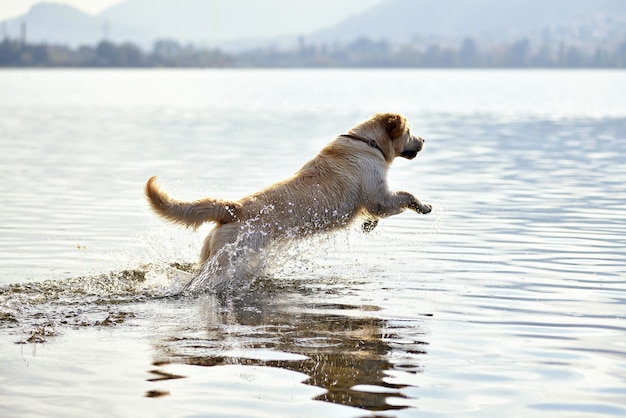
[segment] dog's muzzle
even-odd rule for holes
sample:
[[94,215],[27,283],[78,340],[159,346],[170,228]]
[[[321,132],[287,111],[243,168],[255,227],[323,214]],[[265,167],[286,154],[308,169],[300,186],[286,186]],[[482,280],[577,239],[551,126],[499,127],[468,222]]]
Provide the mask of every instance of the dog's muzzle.
[[422,150],[423,146],[424,140],[420,138],[419,140],[415,140],[413,145],[412,143],[409,148],[403,150],[400,155],[404,158],[410,159],[414,159],[421,150]]

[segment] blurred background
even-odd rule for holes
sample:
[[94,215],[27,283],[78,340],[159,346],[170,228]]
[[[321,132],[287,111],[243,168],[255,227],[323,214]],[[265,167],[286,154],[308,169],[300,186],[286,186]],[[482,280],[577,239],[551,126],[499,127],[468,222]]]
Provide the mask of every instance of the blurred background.
[[435,2],[426,0],[232,0],[227,2],[214,0],[70,0],[50,2],[3,0],[0,6],[0,66],[171,67],[410,67],[514,68],[541,67],[625,68],[626,64],[626,2],[619,0],[443,0]]

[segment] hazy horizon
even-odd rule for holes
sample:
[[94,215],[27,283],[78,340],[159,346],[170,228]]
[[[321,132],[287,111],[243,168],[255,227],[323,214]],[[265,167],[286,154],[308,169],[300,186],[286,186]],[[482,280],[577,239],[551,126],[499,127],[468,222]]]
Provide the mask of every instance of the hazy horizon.
[[[551,67],[556,66],[625,67],[626,60],[626,3],[618,0],[511,0],[504,5],[496,0],[445,0],[435,3],[424,0],[277,0],[232,0],[228,2],[213,0],[99,0],[88,5],[94,15],[87,14],[85,0],[65,0],[61,3],[40,2],[21,17],[4,20],[1,28],[5,39],[24,45],[44,44],[72,48],[88,45],[97,46],[103,39],[117,45],[115,50],[129,43],[146,52],[159,45],[160,56],[167,56],[171,66],[172,54],[180,53],[180,45],[190,45],[196,48],[214,48],[227,55],[253,51],[282,51],[278,56],[267,53],[252,55],[237,60],[240,66],[305,66],[309,65],[388,66],[479,66]],[[69,65],[68,59],[59,61],[60,53],[32,51],[15,55],[7,42],[4,54],[4,65]],[[114,55],[100,52],[74,61],[86,66],[88,62],[110,65],[115,63]],[[119,53],[125,57],[121,65],[147,65],[147,59],[136,59],[130,63],[128,56],[138,57],[139,53]],[[233,59],[215,56],[211,65],[223,65]],[[0,7],[4,10],[17,4],[12,0]],[[209,65],[205,56],[197,62]],[[29,7],[34,1],[28,0],[24,6]]]

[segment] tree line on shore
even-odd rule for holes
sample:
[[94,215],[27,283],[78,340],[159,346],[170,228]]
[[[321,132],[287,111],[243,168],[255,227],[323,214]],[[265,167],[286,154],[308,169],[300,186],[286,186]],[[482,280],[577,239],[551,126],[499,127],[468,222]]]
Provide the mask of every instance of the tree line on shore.
[[626,40],[611,47],[597,47],[592,50],[578,46],[565,44],[533,46],[528,39],[487,48],[480,48],[474,39],[467,39],[457,46],[431,44],[428,48],[413,44],[396,45],[386,41],[374,41],[364,37],[344,46],[307,45],[303,42],[291,49],[259,48],[237,53],[227,53],[215,48],[207,48],[181,44],[172,40],[158,40],[149,52],[132,43],[115,43],[104,40],[93,46],[71,47],[41,43],[27,43],[17,40],[6,39],[0,43],[0,67],[161,67],[206,68],[249,67],[268,68],[293,68],[297,67],[326,68],[340,67],[357,68],[626,68]]

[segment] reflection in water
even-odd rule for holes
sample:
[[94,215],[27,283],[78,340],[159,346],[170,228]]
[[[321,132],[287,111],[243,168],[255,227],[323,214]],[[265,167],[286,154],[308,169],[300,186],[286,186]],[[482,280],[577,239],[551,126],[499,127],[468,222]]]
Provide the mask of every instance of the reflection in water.
[[[0,72],[0,91],[7,87],[16,94],[0,94],[0,191],[4,204],[0,225],[0,400],[3,416],[79,416],[89,410],[106,410],[109,416],[127,417],[132,410],[147,416],[187,416],[210,409],[204,416],[299,416],[304,404],[310,417],[366,416],[368,412],[340,405],[362,402],[367,409],[404,405],[420,407],[389,413],[401,416],[626,416],[626,309],[626,187],[626,72],[334,71],[101,72],[61,71]],[[187,197],[223,193],[236,198],[287,176],[332,136],[381,106],[408,111],[428,138],[427,148],[416,163],[400,163],[390,172],[393,188],[414,190],[436,206],[433,216],[418,219],[407,214],[385,220],[372,234],[335,243],[313,242],[300,254],[285,253],[288,264],[279,281],[309,281],[296,289],[262,290],[258,301],[252,296],[224,302],[207,297],[169,298],[187,279],[167,261],[195,262],[200,237],[165,225],[150,215],[140,192],[146,178],[158,172]],[[111,95],[111,76],[122,85]],[[434,320],[420,318],[423,309],[433,313]],[[380,306],[376,312],[360,303]],[[425,323],[433,333],[424,336]]]
[[[309,378],[305,383],[322,388],[327,392],[314,399],[376,411],[406,408],[397,399],[406,397],[400,391],[404,386],[388,382],[388,372],[394,370],[415,374],[421,371],[421,362],[427,343],[422,340],[423,334],[412,321],[411,328],[390,323],[373,315],[378,307],[335,304],[322,304],[295,306],[296,295],[249,295],[229,301],[218,300],[215,296],[204,295],[201,305],[203,319],[196,324],[179,324],[163,335],[170,335],[154,343],[156,351],[154,365],[160,367],[173,363],[210,367],[223,365],[270,366],[306,374]],[[182,377],[157,369],[152,372],[155,380],[178,379]],[[387,398],[396,398],[394,405],[388,403]],[[392,358],[400,363],[394,364]]]

